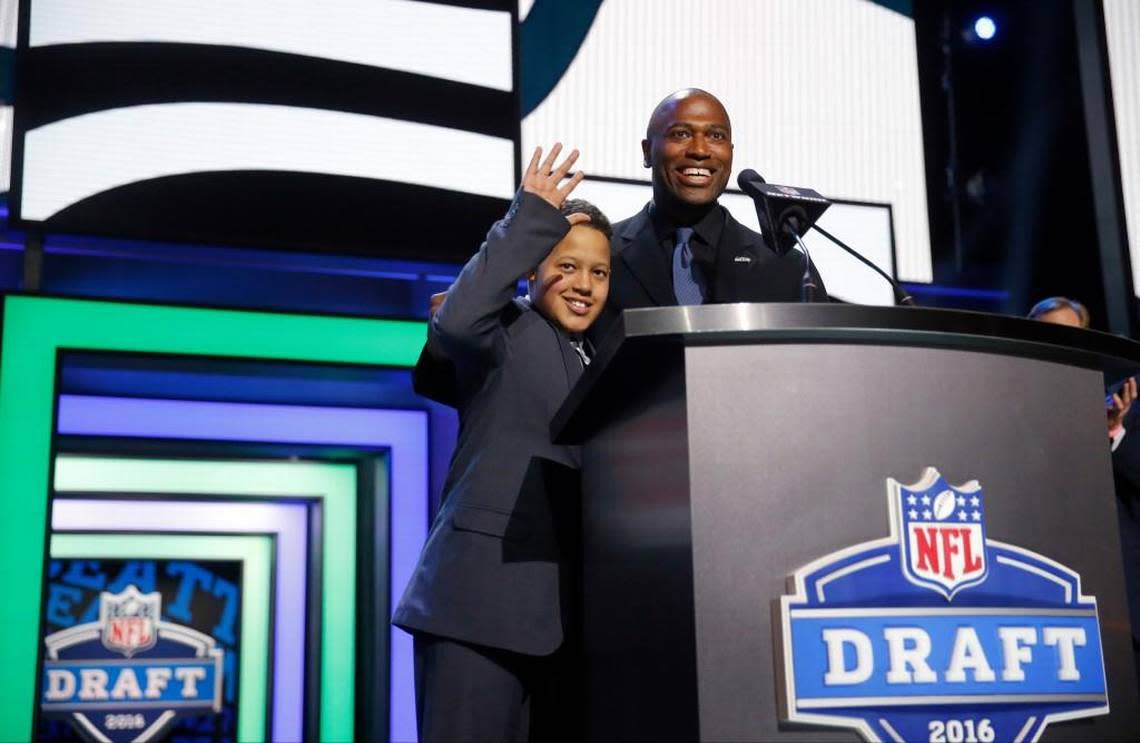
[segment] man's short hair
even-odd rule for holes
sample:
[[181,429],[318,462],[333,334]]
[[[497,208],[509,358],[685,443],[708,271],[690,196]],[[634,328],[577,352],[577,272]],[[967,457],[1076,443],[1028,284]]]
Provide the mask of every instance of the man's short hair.
[[598,230],[608,239],[612,239],[612,227],[610,222],[601,210],[589,202],[583,199],[568,199],[563,202],[560,210],[563,215],[568,217],[572,214],[580,213],[589,216],[590,221],[584,225]]
[[651,140],[662,132],[655,132],[655,125],[661,115],[670,105],[691,97],[703,97],[716,103],[724,113],[726,122],[731,132],[731,120],[724,104],[713,94],[701,88],[690,87],[681,89],[673,92],[661,99],[652,111],[646,127],[646,139]]
[[1049,312],[1062,309],[1068,309],[1077,315],[1082,328],[1088,328],[1090,324],[1090,315],[1086,307],[1078,301],[1061,296],[1045,298],[1033,306],[1028,313],[1028,318],[1036,319]]

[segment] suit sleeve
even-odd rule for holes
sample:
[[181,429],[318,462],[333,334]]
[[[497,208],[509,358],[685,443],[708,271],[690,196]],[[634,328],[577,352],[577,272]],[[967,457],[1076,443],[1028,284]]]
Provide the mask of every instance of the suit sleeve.
[[457,378],[457,371],[455,366],[443,351],[436,336],[430,332],[412,373],[413,390],[418,394],[439,403],[457,408],[460,400]]
[[[1119,444],[1111,453],[1114,473],[1118,483],[1122,478],[1128,485],[1126,496],[1134,496],[1140,492],[1140,409],[1138,400],[1125,417],[1124,426],[1126,432]],[[1126,495],[1118,492],[1118,495]]]
[[443,355],[459,366],[476,358],[493,357],[499,346],[500,314],[514,298],[518,280],[534,269],[569,231],[570,225],[561,213],[542,198],[521,190],[516,196],[506,216],[492,226],[483,245],[464,267],[431,322],[428,344],[434,355]]

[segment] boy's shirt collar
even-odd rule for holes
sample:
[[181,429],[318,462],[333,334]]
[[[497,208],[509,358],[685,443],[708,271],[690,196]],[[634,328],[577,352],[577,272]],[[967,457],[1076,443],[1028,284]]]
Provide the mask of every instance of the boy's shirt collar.
[[570,336],[570,345],[581,360],[584,367],[589,365],[590,361],[590,354],[587,349],[588,343],[583,336],[579,335]]
[[537,310],[529,294],[518,298],[518,301],[525,305],[529,310],[534,311],[557,332],[560,336],[566,340],[582,360],[583,365],[588,365],[594,352],[593,344],[588,340],[584,334],[570,333],[542,313]]

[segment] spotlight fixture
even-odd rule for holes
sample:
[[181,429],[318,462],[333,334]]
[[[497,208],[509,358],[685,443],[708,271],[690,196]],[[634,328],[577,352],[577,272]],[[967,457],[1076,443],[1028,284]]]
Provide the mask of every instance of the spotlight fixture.
[[967,36],[972,40],[987,42],[993,39],[997,32],[997,23],[989,16],[983,15],[978,17],[973,21],[971,29],[967,32]]

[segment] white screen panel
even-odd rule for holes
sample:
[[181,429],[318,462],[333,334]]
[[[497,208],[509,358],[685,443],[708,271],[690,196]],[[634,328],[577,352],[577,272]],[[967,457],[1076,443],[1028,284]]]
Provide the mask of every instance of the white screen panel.
[[[894,305],[893,291],[880,276],[813,230],[804,237],[813,261],[821,275],[830,295],[848,302],[863,304]],[[861,253],[888,274],[892,275],[891,210],[884,205],[870,205],[834,203],[818,222],[822,227]],[[574,190],[573,197],[586,199],[597,206],[614,222],[641,210],[652,197],[650,184],[617,183],[605,181],[585,180]],[[754,230],[760,231],[753,200],[741,193],[728,192],[719,200],[738,221]]]
[[195,242],[372,253],[429,260],[451,260],[456,252],[448,246],[469,244],[504,210],[514,191],[519,130],[512,11],[502,3],[496,9],[410,0],[201,0],[25,0],[29,21],[27,44],[16,53],[36,73],[25,79],[14,120],[21,158],[14,216],[59,232]]
[[573,64],[548,98],[523,123],[523,151],[558,140],[582,149],[582,168],[590,175],[645,180],[640,147],[649,114],[664,94],[688,86],[705,88],[722,99],[732,117],[736,170],[753,166],[771,182],[809,187],[834,198],[892,204],[898,249],[898,277],[912,281],[930,281],[932,276],[914,25],[909,18],[866,0],[718,0],[695,5],[691,0],[606,0]]
[[1104,0],[1104,13],[1116,131],[1128,238],[1128,245],[1134,290],[1140,297],[1140,4],[1133,0]]
[[105,42],[158,42],[233,46],[274,51],[394,69],[503,90],[512,89],[511,20],[507,13],[403,0],[246,0],[195,0],[117,0],[111,3],[88,0],[33,0],[29,30],[31,46]]
[[[256,104],[177,103],[114,109],[67,119],[30,131],[26,139],[23,217],[34,220],[45,219],[68,205],[117,186],[173,174],[233,170],[288,170],[385,179],[510,199],[514,191],[510,170],[502,166],[513,158],[513,141],[423,124],[339,112]],[[447,153],[447,158],[422,158],[421,151]],[[311,146],[315,132],[322,132],[320,147]],[[465,168],[454,168],[455,161],[464,162]]]
[[18,0],[0,0],[0,46],[14,48],[16,43],[16,36],[18,12]]
[[[11,106],[0,105],[0,194],[9,191],[10,179],[13,112]],[[0,0],[0,47],[7,49],[14,49],[16,41],[18,0]],[[0,76],[6,75],[7,71],[0,69]]]
[[12,137],[12,125],[13,111],[11,106],[0,106],[0,193],[8,192],[10,184],[11,151]]

